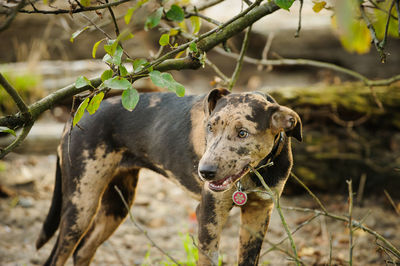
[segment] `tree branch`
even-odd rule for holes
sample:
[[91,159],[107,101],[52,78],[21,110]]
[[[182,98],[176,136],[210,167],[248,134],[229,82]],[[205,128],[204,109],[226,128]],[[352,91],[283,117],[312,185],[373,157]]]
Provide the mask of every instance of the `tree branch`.
[[11,14],[8,15],[8,17],[5,22],[1,25],[0,26],[0,32],[5,30],[9,27],[11,23],[15,18],[17,14],[20,10],[22,8],[25,6],[25,0],[21,0],[17,6],[12,10]]
[[246,31],[243,41],[240,53],[237,59],[237,62],[233,73],[228,85],[228,90],[229,88],[230,92],[236,83],[239,75],[242,68],[243,61],[244,55],[247,50],[249,41],[249,36],[251,31],[251,27],[250,25]]
[[93,11],[103,9],[110,7],[117,6],[130,1],[132,0],[120,0],[118,1],[109,3],[97,6],[83,7],[78,8],[73,10],[67,9],[47,10],[41,10],[37,9],[31,10],[24,10],[26,9],[19,10],[20,13],[35,14],[71,14],[89,11]]
[[[369,79],[363,75],[355,71],[330,63],[313,60],[307,59],[272,59],[265,60],[261,59],[257,59],[245,56],[244,59],[245,62],[257,65],[273,66],[284,65],[305,65],[310,66],[330,69],[353,77],[363,82],[367,86],[386,86],[400,80],[400,74],[387,79],[373,80]],[[235,59],[239,56],[235,53],[229,53],[220,48],[217,47],[213,50],[219,53]]]
[[27,118],[30,118],[29,110],[23,99],[22,99],[18,93],[15,88],[13,88],[11,84],[6,80],[4,76],[0,73],[0,84],[7,92],[11,97],[16,104],[19,109],[24,116],[27,116]]

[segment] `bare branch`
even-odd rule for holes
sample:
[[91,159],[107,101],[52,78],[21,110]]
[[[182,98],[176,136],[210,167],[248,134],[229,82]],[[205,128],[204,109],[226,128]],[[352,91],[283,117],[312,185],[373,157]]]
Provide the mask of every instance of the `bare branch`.
[[0,26],[0,32],[5,30],[9,27],[11,23],[15,18],[17,14],[20,10],[22,8],[25,6],[25,0],[21,0],[17,6],[12,10],[11,14],[9,14],[7,18],[3,24],[1,25]]
[[[356,220],[352,220],[352,226],[360,229],[372,235],[384,243],[388,249],[390,249],[393,254],[399,259],[400,259],[400,251],[388,240],[375,231],[364,225],[360,222]],[[348,218],[343,216],[337,215],[329,212],[325,213],[321,211],[307,208],[293,207],[281,207],[284,209],[288,210],[301,211],[299,212],[313,213],[318,214],[318,213],[331,218],[337,220],[345,222],[349,222]]]
[[382,49],[385,47],[387,39],[388,31],[389,26],[391,17],[391,12],[393,8],[394,4],[397,0],[392,0],[392,2],[389,8],[388,13],[387,19],[385,27],[384,37],[382,41],[379,43],[381,44],[379,44]]
[[246,30],[242,45],[240,53],[238,59],[237,57],[237,62],[233,73],[229,83],[228,86],[228,90],[229,88],[230,92],[236,83],[239,75],[242,68],[243,61],[244,55],[247,50],[249,41],[249,37],[251,30],[251,26]]
[[14,141],[5,148],[0,150],[0,159],[4,158],[5,154],[6,155],[20,145],[27,136],[29,133],[34,123],[33,119],[25,124],[22,131]]
[[271,197],[278,212],[283,226],[286,232],[290,242],[294,255],[294,259],[296,263],[296,265],[300,265],[301,263],[298,256],[295,243],[294,242],[291,232],[287,224],[285,219],[280,205],[279,196],[276,192],[272,191],[270,187],[266,184],[263,178],[255,168],[254,168],[249,164],[248,166],[252,172],[256,175],[262,184],[263,186]]
[[[387,79],[373,80],[369,79],[363,75],[355,71],[330,63],[313,60],[305,59],[286,59],[262,60],[249,57],[245,56],[244,59],[245,62],[257,65],[275,66],[280,65],[304,65],[317,67],[330,69],[338,72],[346,74],[355,78],[363,82],[367,86],[386,86],[400,80],[400,74]],[[235,53],[229,53],[218,47],[213,50],[219,53],[235,59],[239,56]]]
[[397,207],[394,201],[390,195],[387,191],[388,190],[384,190],[384,193],[386,197],[394,209],[396,213],[400,216],[400,211]]
[[363,4],[362,6],[361,4],[359,8],[363,19],[365,21],[370,32],[371,37],[376,49],[378,52],[380,56],[381,62],[384,63],[386,62],[386,54],[380,44],[380,42],[377,37],[376,34],[376,32],[374,28],[372,23],[366,14]]
[[120,5],[127,2],[132,1],[130,0],[120,0],[118,1],[109,3],[101,5],[96,6],[82,7],[73,10],[67,9],[47,10],[40,10],[36,8],[37,9],[31,10],[24,10],[26,9],[19,10],[20,13],[37,14],[71,14],[83,12],[99,10]]
[[353,228],[352,224],[353,216],[352,218],[353,206],[353,197],[352,182],[351,180],[347,181],[346,179],[346,181],[348,185],[349,201],[348,216],[349,224],[348,222],[349,230],[349,265],[352,266],[353,264]]
[[114,186],[115,191],[116,190],[120,197],[129,215],[130,219],[133,223],[145,236],[150,242],[151,243],[153,247],[157,248],[159,251],[170,259],[175,263],[178,265],[180,265],[175,259],[160,247],[156,244],[148,234],[147,231],[142,228],[141,225],[138,224],[134,218],[130,210],[130,208],[123,195],[120,189],[116,186]]
[[299,15],[298,23],[298,27],[294,37],[297,38],[300,36],[301,24],[302,18],[302,14],[303,4],[304,0],[300,0]]
[[16,104],[20,111],[21,111],[22,115],[26,116],[27,119],[31,118],[30,117],[29,109],[28,108],[24,101],[13,86],[6,80],[4,76],[0,73],[0,84],[6,91],[11,97]]
[[[112,18],[112,22],[113,20],[116,36],[117,38],[120,34],[119,28],[117,23],[116,18],[111,6],[108,6],[107,8]],[[105,0],[108,5],[109,3],[109,1],[107,0]]]

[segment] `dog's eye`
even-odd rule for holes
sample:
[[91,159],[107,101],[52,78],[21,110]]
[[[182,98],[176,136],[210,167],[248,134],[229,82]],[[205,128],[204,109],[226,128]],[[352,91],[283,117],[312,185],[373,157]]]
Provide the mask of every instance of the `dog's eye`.
[[213,130],[212,126],[210,125],[212,124],[207,124],[207,130],[208,132],[212,132]]
[[247,138],[249,134],[247,131],[242,129],[242,131],[241,129],[238,133],[238,137],[241,138]]

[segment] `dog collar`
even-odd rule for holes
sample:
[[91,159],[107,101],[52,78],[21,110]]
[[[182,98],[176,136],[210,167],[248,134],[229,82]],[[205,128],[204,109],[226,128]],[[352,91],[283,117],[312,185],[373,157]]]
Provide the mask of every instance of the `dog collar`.
[[274,146],[270,153],[254,168],[257,170],[258,170],[262,168],[269,167],[274,165],[274,160],[277,155],[281,145],[284,141],[284,136],[285,138],[284,132],[280,132],[275,138],[275,141]]
[[[281,147],[281,145],[284,141],[285,136],[283,132],[280,132],[275,138],[275,142],[273,148],[269,154],[259,163],[255,169],[258,170],[266,167],[270,167],[274,165],[273,161],[280,151]],[[238,206],[242,206],[247,203],[247,199],[248,197],[246,192],[243,188],[241,183],[239,179],[236,185],[236,190],[232,195],[232,201]],[[249,192],[253,192],[251,191],[246,191]],[[252,176],[251,177],[253,180]]]

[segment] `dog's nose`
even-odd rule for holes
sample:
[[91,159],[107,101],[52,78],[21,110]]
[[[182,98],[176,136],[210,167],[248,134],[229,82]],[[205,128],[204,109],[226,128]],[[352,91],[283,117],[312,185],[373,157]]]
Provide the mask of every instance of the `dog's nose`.
[[214,178],[216,175],[217,170],[217,166],[215,165],[203,165],[199,167],[199,172],[202,178],[209,180]]

